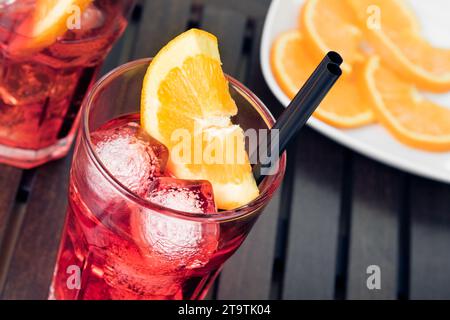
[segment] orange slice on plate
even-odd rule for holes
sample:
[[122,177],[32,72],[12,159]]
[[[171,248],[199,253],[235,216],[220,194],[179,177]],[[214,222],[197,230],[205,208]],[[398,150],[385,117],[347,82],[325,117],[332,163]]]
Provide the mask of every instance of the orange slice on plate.
[[420,25],[418,20],[414,13],[404,0],[344,0],[344,5],[348,6],[348,9],[352,10],[357,18],[358,26],[364,31],[365,29],[384,28],[386,32],[399,31],[420,32]]
[[413,85],[406,83],[395,73],[382,65],[377,57],[372,57],[365,69],[366,87],[370,95],[373,108],[378,119],[398,140],[410,146],[421,149],[431,151],[450,151],[450,109],[441,106],[427,99],[417,91]]
[[22,35],[14,38],[9,45],[9,50],[12,54],[19,55],[28,55],[39,51],[52,44],[68,30],[68,19],[77,12],[81,13],[93,0],[36,0],[35,9],[33,13],[18,26],[17,34]]
[[[314,116],[327,123],[334,126],[344,128],[353,128],[365,125],[374,121],[374,116],[363,87],[362,82],[364,81],[363,68],[356,66],[350,74],[344,74],[342,76],[324,99],[317,110],[315,111]],[[307,51],[305,42],[305,38],[301,32],[297,30],[293,30],[280,35],[273,44],[271,56],[271,64],[273,72],[278,83],[287,96],[292,99],[320,61]]]
[[341,67],[344,72],[349,73],[352,68],[352,64],[363,61],[364,57],[361,48],[361,43],[363,34],[360,29],[356,26],[356,20],[348,7],[344,5],[343,1],[329,0],[307,0],[300,12],[299,23],[304,36],[307,47],[316,59],[322,58],[327,52],[331,50],[339,52],[342,56],[344,61]]
[[[168,170],[178,178],[208,180],[213,186],[215,200],[219,209],[233,209],[248,203],[258,196],[259,191],[253,176],[245,147],[243,130],[238,126],[231,123],[230,117],[237,113],[237,107],[230,94],[228,82],[222,71],[217,39],[210,33],[196,29],[191,29],[172,40],[156,55],[148,68],[143,84],[141,106],[141,124],[148,133],[166,145],[171,154],[168,164]],[[184,148],[179,148],[182,136],[190,138]],[[226,142],[235,141],[232,145]]]
[[395,70],[407,80],[414,82],[418,87],[435,92],[442,92],[450,90],[450,49],[438,48],[433,46],[424,39],[420,33],[420,29],[412,11],[402,1],[394,0],[347,0],[361,23],[365,25],[368,16],[367,11],[369,7],[374,5],[378,7],[381,13],[380,28],[366,26],[364,30],[371,44],[383,60],[383,63]]

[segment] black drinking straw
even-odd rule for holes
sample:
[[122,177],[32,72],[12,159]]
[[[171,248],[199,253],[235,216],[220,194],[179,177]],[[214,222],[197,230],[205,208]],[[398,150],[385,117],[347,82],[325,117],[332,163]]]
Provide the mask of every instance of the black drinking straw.
[[[325,56],[291,102],[284,111],[271,129],[266,142],[262,145],[258,145],[257,152],[263,148],[264,151],[271,150],[267,155],[277,153],[281,155],[292,140],[307,121],[340,76],[342,72],[339,66],[343,61],[340,55],[336,52],[330,51]],[[253,155],[251,159],[258,159],[258,161],[253,167],[253,173],[258,185],[264,177],[261,173],[261,169],[262,165],[259,161],[259,157]],[[278,136],[279,145],[271,143],[271,136],[275,137]]]
[[[326,62],[327,63],[334,63],[338,65],[339,66],[343,63],[343,59],[337,52],[333,51],[329,51],[321,62],[321,64]],[[319,65],[320,67],[320,64]],[[316,69],[317,71],[317,68]]]

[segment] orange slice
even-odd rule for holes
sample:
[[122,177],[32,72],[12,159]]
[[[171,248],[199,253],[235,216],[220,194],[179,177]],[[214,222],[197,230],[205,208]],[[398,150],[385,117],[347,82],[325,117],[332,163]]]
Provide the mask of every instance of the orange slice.
[[387,32],[397,31],[420,32],[420,25],[414,13],[403,0],[344,0],[346,6],[353,11],[358,22],[359,27],[364,30],[365,29],[382,28]]
[[9,47],[10,53],[18,55],[27,55],[39,51],[53,43],[68,30],[68,20],[71,16],[82,12],[93,0],[37,0],[33,14],[23,21],[23,22],[18,28],[17,33],[25,37],[17,37],[12,40]]
[[353,14],[347,6],[343,5],[343,1],[329,0],[308,0],[302,8],[299,21],[301,29],[304,34],[308,48],[316,59],[322,58],[328,51],[333,50],[338,52],[342,55],[344,62],[341,67],[344,72],[350,72],[354,63],[363,61],[363,54],[360,47],[363,35],[360,29],[356,25],[356,19],[354,19]]
[[[314,116],[325,122],[337,127],[348,128],[352,128],[362,126],[370,123],[374,121],[374,116],[369,103],[363,89],[364,74],[361,72],[362,68],[353,68],[352,73],[343,75],[324,99],[318,109],[315,111]],[[304,36],[298,30],[293,30],[280,35],[274,43],[272,48],[271,61],[272,69],[279,85],[288,97],[292,99],[320,61],[320,59],[314,58],[306,49]]]
[[[169,171],[179,178],[208,180],[212,184],[217,205],[219,209],[233,209],[248,203],[259,194],[245,149],[243,129],[231,123],[230,117],[237,113],[237,107],[229,92],[228,82],[223,74],[216,37],[207,32],[196,29],[192,29],[171,40],[155,57],[148,68],[143,85],[141,107],[141,124],[148,133],[166,145],[169,149],[171,154],[168,165]],[[179,144],[182,139],[186,144]]]
[[362,24],[366,24],[368,7],[374,5],[379,7],[381,15],[380,28],[371,28],[366,26],[364,29],[371,44],[383,60],[383,63],[394,69],[406,79],[413,82],[419,87],[431,91],[438,92],[442,92],[450,90],[450,50],[441,48],[434,47],[420,36],[420,30],[412,12],[406,6],[403,1],[395,0],[347,0]]
[[413,85],[403,82],[399,76],[388,68],[382,66],[377,57],[372,57],[366,67],[365,73],[367,89],[370,95],[373,108],[379,121],[396,137],[402,142],[413,147],[430,151],[450,151],[450,110],[424,98]]

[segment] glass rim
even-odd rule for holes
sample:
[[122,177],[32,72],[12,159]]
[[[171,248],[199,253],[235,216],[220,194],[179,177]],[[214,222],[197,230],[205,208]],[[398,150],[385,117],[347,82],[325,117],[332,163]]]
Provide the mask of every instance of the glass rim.
[[[118,77],[126,72],[131,70],[135,67],[150,63],[153,58],[143,58],[132,61],[119,66],[107,73],[96,82],[89,91],[82,104],[81,115],[81,139],[80,143],[85,143],[88,156],[102,175],[121,195],[140,206],[156,211],[161,214],[172,216],[179,218],[206,222],[207,221],[217,221],[221,222],[240,219],[258,210],[268,203],[273,194],[278,188],[284,175],[286,167],[286,151],[279,159],[278,170],[276,174],[265,176],[260,185],[266,186],[254,200],[240,207],[230,210],[225,210],[214,213],[191,213],[168,208],[145,199],[139,196],[130,190],[111,174],[95,151],[90,138],[89,121],[89,117],[91,106],[95,105],[94,99],[101,90]],[[268,109],[257,96],[241,83],[229,75],[225,75],[231,86],[253,106],[269,127],[275,123],[275,119]],[[264,185],[270,180],[270,185]]]

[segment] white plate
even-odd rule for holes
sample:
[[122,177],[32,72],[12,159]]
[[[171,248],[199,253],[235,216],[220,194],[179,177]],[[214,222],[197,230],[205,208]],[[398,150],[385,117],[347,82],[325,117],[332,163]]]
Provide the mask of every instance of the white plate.
[[[395,167],[415,174],[445,182],[450,183],[450,152],[442,153],[434,153],[417,150],[404,145],[395,140],[384,128],[377,124],[357,129],[344,130],[335,128],[315,118],[311,118],[308,123],[311,127],[339,143],[369,157]],[[273,0],[266,18],[264,29],[260,54],[263,74],[271,90],[281,103],[286,107],[290,101],[278,85],[272,73],[270,65],[270,49],[275,38],[282,32],[296,27],[299,10],[305,0]],[[419,18],[425,37],[436,46],[450,48],[450,20],[448,16],[450,9],[450,1],[446,0],[408,0],[411,6]],[[450,93],[437,95],[426,94],[433,100],[450,109]]]

